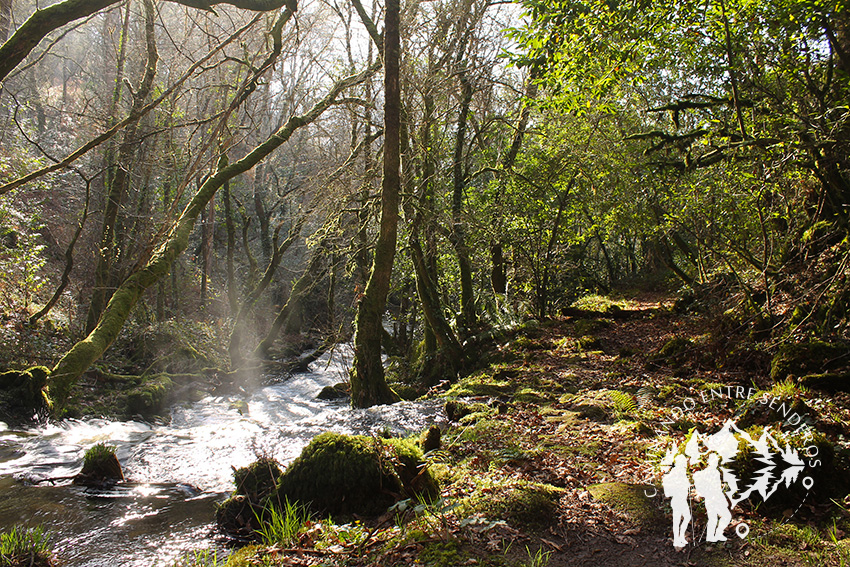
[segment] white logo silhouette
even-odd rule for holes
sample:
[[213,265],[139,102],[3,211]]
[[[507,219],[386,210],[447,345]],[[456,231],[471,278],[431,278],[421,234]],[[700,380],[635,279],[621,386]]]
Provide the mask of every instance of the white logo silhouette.
[[[673,514],[673,543],[676,548],[687,546],[686,532],[692,517],[689,502],[691,483],[688,473],[688,463],[696,469],[691,475],[695,494],[704,500],[707,516],[706,542],[726,541],[724,532],[732,520],[731,509],[757,491],[765,501],[784,483],[788,488],[798,478],[805,466],[796,449],[789,446],[781,447],[767,427],[758,439],[754,439],[746,432],[739,429],[732,420],[727,420],[719,432],[706,436],[695,429],[682,451],[675,441],[661,461],[663,487],[665,496],[671,499]],[[745,488],[739,490],[739,480],[728,466],[739,453],[739,446],[742,441],[749,444],[755,454],[755,462],[763,464]],[[739,524],[736,530],[740,537],[745,537],[750,529],[744,524]],[[808,489],[811,485],[811,477],[806,477],[803,484]]]

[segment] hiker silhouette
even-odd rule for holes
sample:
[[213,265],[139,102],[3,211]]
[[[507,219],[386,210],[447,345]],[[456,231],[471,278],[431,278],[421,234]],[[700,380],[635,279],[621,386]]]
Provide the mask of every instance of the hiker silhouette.
[[696,494],[704,498],[707,515],[707,530],[706,541],[713,542],[726,541],[727,538],[723,535],[724,529],[728,526],[732,519],[729,507],[729,502],[724,493],[721,472],[719,468],[719,457],[717,453],[711,452],[708,456],[708,463],[705,468],[693,474],[694,487]]
[[673,466],[663,477],[662,484],[665,495],[671,499],[671,505],[673,512],[673,522],[674,546],[680,548],[687,546],[686,534],[691,518],[688,496],[690,488],[690,481],[687,474],[687,468],[688,458],[684,454],[680,454],[675,457]]

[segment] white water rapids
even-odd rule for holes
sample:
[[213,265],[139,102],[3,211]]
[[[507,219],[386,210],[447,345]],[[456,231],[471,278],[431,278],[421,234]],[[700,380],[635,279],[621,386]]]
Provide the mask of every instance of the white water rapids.
[[[284,464],[293,460],[313,437],[328,430],[344,433],[377,434],[384,428],[401,435],[420,431],[430,423],[443,419],[440,402],[406,402],[360,410],[348,408],[347,400],[330,402],[315,399],[322,387],[340,382],[350,366],[350,350],[341,348],[311,364],[309,372],[236,396],[212,397],[174,408],[167,424],[97,419],[64,421],[28,429],[11,429],[0,421],[0,531],[15,525],[44,525],[53,533],[52,544],[62,564],[71,567],[146,567],[169,564],[192,549],[221,545],[221,538],[214,530],[214,506],[232,490],[232,468],[246,465],[261,455],[271,455]],[[115,446],[128,483],[106,492],[93,492],[64,482],[30,484],[20,480],[71,476],[80,470],[85,450],[101,441]]]

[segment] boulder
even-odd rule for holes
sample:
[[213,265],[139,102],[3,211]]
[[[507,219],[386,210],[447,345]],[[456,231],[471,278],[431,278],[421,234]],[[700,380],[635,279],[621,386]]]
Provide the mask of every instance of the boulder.
[[415,442],[399,439],[381,439],[326,432],[315,438],[292,463],[280,477],[276,491],[270,498],[271,505],[276,506],[285,502],[299,502],[317,514],[376,516],[382,514],[396,501],[407,498],[435,499],[438,495],[438,486],[423,460],[422,452]]

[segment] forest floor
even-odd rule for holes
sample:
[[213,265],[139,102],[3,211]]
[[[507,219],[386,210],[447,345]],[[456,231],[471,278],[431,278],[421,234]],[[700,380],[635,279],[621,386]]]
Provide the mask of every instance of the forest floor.
[[[789,383],[771,384],[764,364],[746,353],[721,360],[714,354],[715,340],[707,320],[675,313],[664,298],[643,297],[622,302],[588,306],[570,316],[525,327],[481,354],[481,369],[428,395],[447,398],[451,424],[443,434],[443,448],[430,454],[430,468],[444,487],[438,502],[400,507],[377,524],[359,523],[337,526],[310,523],[294,548],[249,547],[232,557],[229,565],[479,565],[504,566],[837,565],[850,563],[850,520],[846,483],[832,480],[846,477],[850,397],[846,394],[823,395]],[[816,485],[810,492],[783,488],[760,505],[745,503],[734,509],[727,542],[705,542],[706,513],[701,501],[691,500],[693,515],[686,548],[673,548],[671,501],[653,493],[660,490],[658,463],[673,440],[681,442],[689,430],[717,431],[728,418],[742,425],[773,419],[760,400],[766,391],[770,398],[787,401],[826,436],[817,438],[825,468],[812,474]],[[750,530],[744,539],[735,534]]]

